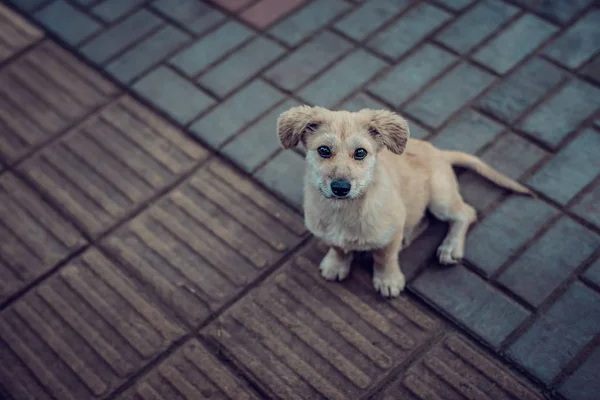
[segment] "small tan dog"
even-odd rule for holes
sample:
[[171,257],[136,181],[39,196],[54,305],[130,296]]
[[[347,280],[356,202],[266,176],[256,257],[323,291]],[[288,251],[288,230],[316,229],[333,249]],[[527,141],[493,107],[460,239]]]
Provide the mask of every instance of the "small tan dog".
[[466,233],[471,223],[476,220],[476,210],[462,200],[452,165],[471,169],[498,185],[516,192],[534,196],[529,189],[495,170],[476,157],[462,152],[438,150],[427,142],[409,138],[409,128],[405,119],[391,111],[363,109],[358,112],[333,111],[320,107],[296,106],[281,114],[277,123],[278,135],[283,149],[292,149],[302,142],[306,148],[306,169],[304,187],[304,209],[306,226],[315,236],[331,247],[319,266],[322,274],[327,280],[342,280],[349,275],[353,251],[373,251],[374,271],[373,282],[375,289],[385,296],[397,297],[405,287],[405,279],[398,262],[398,252],[412,241],[415,228],[424,216],[427,208],[437,219],[450,222],[449,230],[437,252],[440,264],[456,264],[463,258]]

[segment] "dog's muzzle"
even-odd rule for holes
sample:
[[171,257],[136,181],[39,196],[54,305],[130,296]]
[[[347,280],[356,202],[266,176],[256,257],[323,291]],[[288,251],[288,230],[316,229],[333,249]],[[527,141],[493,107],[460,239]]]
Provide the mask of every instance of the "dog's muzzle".
[[349,181],[344,179],[339,179],[337,180],[333,180],[331,183],[330,187],[332,192],[336,197],[341,198],[346,197],[349,193],[351,189],[351,185]]

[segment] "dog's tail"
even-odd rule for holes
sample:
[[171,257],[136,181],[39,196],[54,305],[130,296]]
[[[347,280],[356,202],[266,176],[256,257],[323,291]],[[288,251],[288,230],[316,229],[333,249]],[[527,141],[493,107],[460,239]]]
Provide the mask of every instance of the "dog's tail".
[[528,195],[532,197],[537,197],[535,193],[523,185],[499,172],[487,164],[477,157],[460,151],[442,151],[442,153],[447,160],[451,165],[468,169],[473,171],[499,186],[517,193]]

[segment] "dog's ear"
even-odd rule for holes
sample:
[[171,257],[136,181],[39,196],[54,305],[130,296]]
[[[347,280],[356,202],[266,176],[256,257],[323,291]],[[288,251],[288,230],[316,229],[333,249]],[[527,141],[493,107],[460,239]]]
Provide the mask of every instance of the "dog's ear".
[[407,121],[399,115],[393,112],[385,110],[361,110],[361,112],[366,112],[368,116],[368,124],[369,132],[374,139],[381,145],[386,147],[395,154],[402,154],[405,149],[410,133],[409,127]]
[[290,108],[279,116],[277,123],[277,131],[282,149],[288,149],[295,148],[303,137],[304,134],[316,131],[323,122],[321,107],[312,107],[303,105]]

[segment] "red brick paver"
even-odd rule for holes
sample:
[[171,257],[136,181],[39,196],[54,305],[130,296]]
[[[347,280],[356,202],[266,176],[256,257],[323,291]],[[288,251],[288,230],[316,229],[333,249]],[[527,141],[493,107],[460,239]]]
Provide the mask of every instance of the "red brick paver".
[[[272,398],[531,399],[596,400],[600,342],[600,163],[599,2],[550,0],[277,0],[4,0],[0,6],[0,397],[9,399]],[[409,119],[412,137],[428,139],[437,146],[476,153],[493,166],[537,191],[539,200],[511,196],[472,173],[458,171],[464,198],[478,209],[480,221],[469,234],[464,265],[442,269],[432,257],[448,227],[431,219],[425,232],[399,256],[408,278],[408,290],[396,301],[378,298],[370,283],[369,256],[360,255],[349,281],[335,284],[320,280],[317,265],[324,251],[309,238],[301,218],[303,149],[281,152],[274,132],[276,117],[287,108],[302,103],[354,110],[364,107],[393,109]]]

